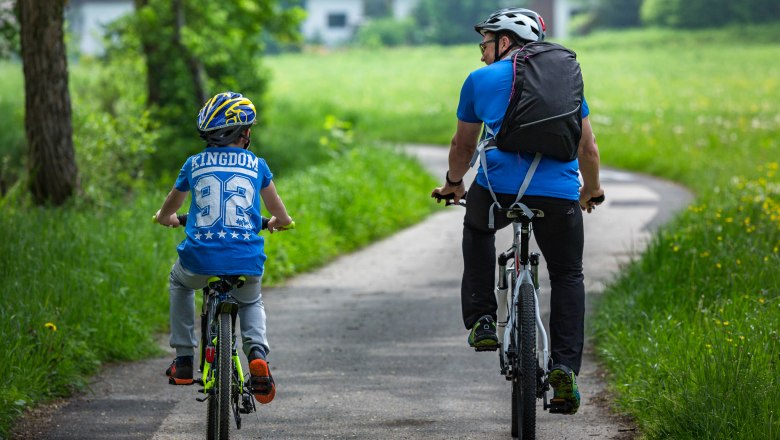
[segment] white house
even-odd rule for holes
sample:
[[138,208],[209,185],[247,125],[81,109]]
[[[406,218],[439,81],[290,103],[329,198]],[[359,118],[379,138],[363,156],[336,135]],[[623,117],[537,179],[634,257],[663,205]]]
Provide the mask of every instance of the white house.
[[329,46],[335,46],[350,40],[358,26],[364,21],[364,0],[307,0],[304,5],[307,15],[301,30],[306,41],[322,43]]

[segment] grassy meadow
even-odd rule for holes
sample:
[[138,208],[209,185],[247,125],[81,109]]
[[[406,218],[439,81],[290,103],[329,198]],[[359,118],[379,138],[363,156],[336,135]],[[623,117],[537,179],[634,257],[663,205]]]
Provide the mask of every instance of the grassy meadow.
[[[620,279],[610,286],[591,325],[598,342],[597,350],[608,367],[619,410],[633,416],[648,439],[759,439],[780,437],[780,421],[774,404],[780,392],[780,335],[780,271],[780,99],[780,25],[762,27],[689,32],[650,30],[600,34],[564,42],[577,51],[584,72],[591,117],[604,164],[672,179],[693,189],[698,201],[658,234],[643,258],[626,267]],[[460,84],[469,71],[480,66],[477,45],[465,47],[356,51],[276,57],[270,64],[280,81],[274,85],[275,100],[300,111],[320,105],[355,123],[356,130],[369,137],[411,142],[449,143]]]
[[[780,280],[777,269],[780,265],[780,63],[780,25],[755,28],[689,32],[653,30],[598,34],[565,42],[577,52],[586,80],[586,94],[604,164],[654,174],[680,182],[697,192],[697,202],[659,233],[643,257],[625,268],[621,277],[610,286],[591,324],[620,409],[635,418],[644,436],[651,439],[779,438],[780,424],[775,402],[780,392]],[[418,219],[432,210],[427,195],[433,182],[415,163],[376,144],[380,141],[448,144],[453,131],[459,88],[468,72],[480,66],[476,44],[461,47],[321,52],[270,57],[266,63],[273,73],[265,119],[269,126],[259,136],[257,148],[279,167],[277,186],[300,229],[269,238],[269,282],[313,266]],[[147,222],[172,182],[167,182],[101,208],[77,205],[55,210],[29,207],[13,197],[0,200],[0,282],[19,292],[0,299],[0,334],[10,345],[9,356],[0,359],[10,385],[0,392],[0,434],[12,416],[31,403],[77,389],[101,361],[148,355],[150,335],[166,327],[166,274],[182,232],[153,227]],[[4,119],[22,121],[12,102],[20,99],[19,66],[1,65],[0,106]],[[6,139],[22,139],[17,122],[1,134]],[[392,187],[394,203],[375,189]],[[41,389],[41,380],[31,370],[49,374]],[[11,143],[0,145],[0,155],[7,152]],[[112,323],[98,314],[122,318]]]

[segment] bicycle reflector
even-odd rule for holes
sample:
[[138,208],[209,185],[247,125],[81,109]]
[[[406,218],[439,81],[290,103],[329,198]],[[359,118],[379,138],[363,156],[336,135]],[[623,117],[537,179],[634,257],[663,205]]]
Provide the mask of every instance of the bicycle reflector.
[[213,363],[215,358],[216,348],[210,345],[206,347],[205,353],[206,361],[209,363]]

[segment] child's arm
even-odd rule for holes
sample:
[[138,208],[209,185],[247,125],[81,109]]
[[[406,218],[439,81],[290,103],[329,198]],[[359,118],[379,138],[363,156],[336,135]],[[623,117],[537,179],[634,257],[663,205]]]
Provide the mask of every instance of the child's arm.
[[274,184],[272,181],[270,184],[261,190],[260,194],[267,209],[272,215],[268,225],[268,230],[272,232],[279,227],[283,227],[290,224],[293,220],[288,214],[283,202],[277,192]]
[[162,225],[175,227],[180,226],[180,224],[176,215],[177,210],[182,206],[187,196],[187,192],[183,192],[173,188],[168,195],[161,208],[157,211],[156,216],[158,222]]

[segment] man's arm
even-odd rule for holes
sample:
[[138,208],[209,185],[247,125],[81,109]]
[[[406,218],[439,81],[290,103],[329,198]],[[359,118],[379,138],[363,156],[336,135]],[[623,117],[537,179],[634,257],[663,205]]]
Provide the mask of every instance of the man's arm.
[[448,180],[452,182],[461,182],[456,185],[452,185],[445,180],[444,186],[434,189],[433,193],[444,195],[455,193],[455,198],[454,202],[458,203],[460,199],[466,192],[465,186],[462,182],[463,177],[469,169],[470,161],[476,149],[479,137],[482,127],[482,123],[471,123],[458,120],[456,131],[452,139],[450,147],[448,160],[449,168],[447,176]]
[[582,209],[591,212],[593,208],[602,202],[595,203],[590,201],[592,198],[604,195],[604,191],[600,186],[600,179],[599,175],[600,159],[599,152],[595,137],[588,116],[582,119],[582,133],[579,144],[578,151],[578,158],[580,171],[583,179],[583,185],[580,189],[580,205]]

